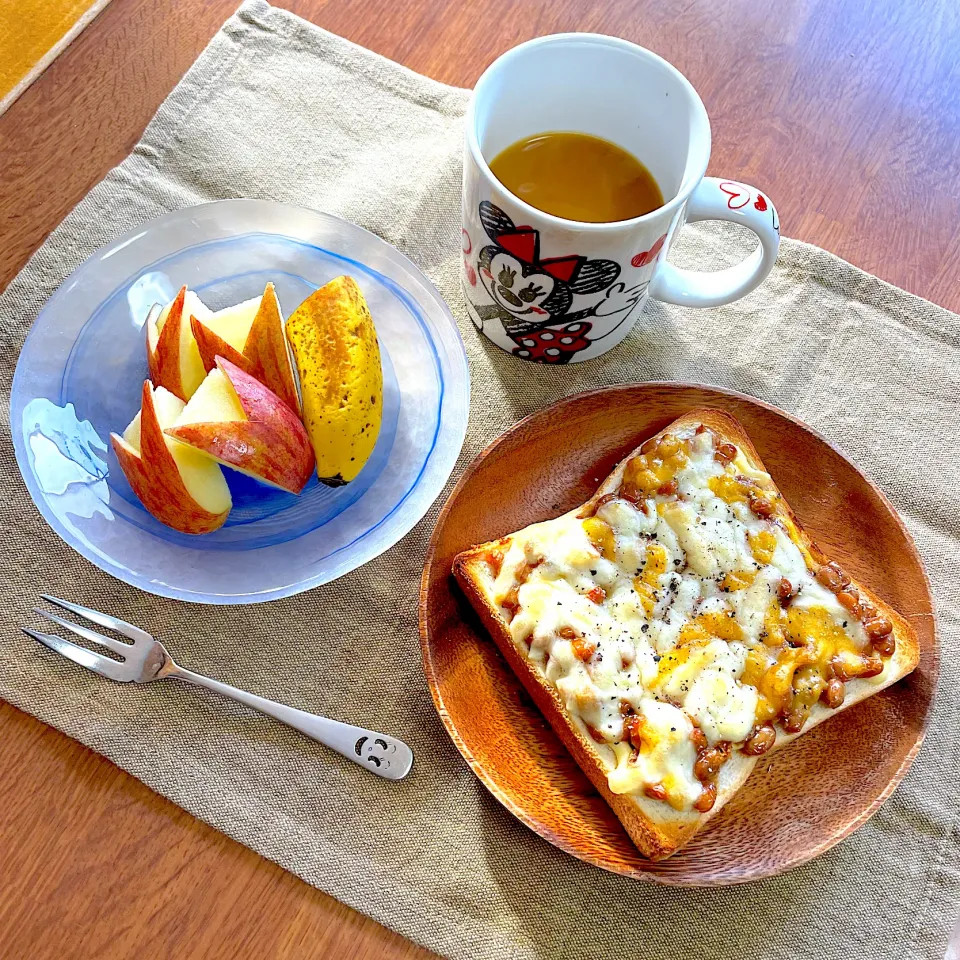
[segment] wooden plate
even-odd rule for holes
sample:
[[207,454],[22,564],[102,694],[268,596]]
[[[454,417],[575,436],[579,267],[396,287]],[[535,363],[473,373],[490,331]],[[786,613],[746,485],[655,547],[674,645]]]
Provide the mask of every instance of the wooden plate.
[[[922,742],[938,675],[938,652],[929,583],[911,537],[885,496],[825,439],[788,414],[749,397],[700,385],[650,383],[596,390],[570,397],[521,421],[496,440],[468,467],[443,509],[429,547],[421,586],[420,625],[425,672],[439,713],[454,742],[478,777],[507,809],[548,841],[578,858],[615,873],[675,885],[722,885],[775,875],[819,855],[861,826],[892,792],[907,771]],[[727,410],[743,423],[779,487],[815,540],[847,569],[912,621],[920,637],[921,659],[917,670],[903,681],[837,716],[758,765],[745,787],[691,843],[670,859],[655,864],[641,857],[612,812],[572,760],[502,658],[450,574],[452,558],[462,549],[560,514],[587,500],[615,463],[639,442],[688,410],[705,405]]]

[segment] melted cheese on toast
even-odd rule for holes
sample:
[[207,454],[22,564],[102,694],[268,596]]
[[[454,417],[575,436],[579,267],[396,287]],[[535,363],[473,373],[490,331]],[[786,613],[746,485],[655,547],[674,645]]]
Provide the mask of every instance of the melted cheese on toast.
[[891,625],[862,599],[838,566],[820,567],[805,548],[768,475],[750,465],[742,452],[707,429],[693,425],[649,442],[626,464],[617,490],[593,501],[584,510],[526,528],[487,555],[494,575],[493,595],[517,649],[558,693],[570,718],[604,756],[612,793],[642,793],[680,810],[709,810],[715,798],[717,772],[735,746],[754,755],[768,750],[775,738],[774,724],[791,733],[801,729],[814,703],[842,701],[843,681],[857,677],[882,684],[890,667]]

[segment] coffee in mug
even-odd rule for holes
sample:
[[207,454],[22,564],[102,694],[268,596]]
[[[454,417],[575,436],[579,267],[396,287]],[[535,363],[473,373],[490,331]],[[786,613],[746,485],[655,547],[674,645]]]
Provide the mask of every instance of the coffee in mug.
[[491,172],[510,193],[543,212],[569,220],[597,223],[627,220],[652,212],[663,204],[664,198],[654,177],[639,159],[610,140],[580,132],[557,131],[540,133],[519,140],[497,154],[490,163]]

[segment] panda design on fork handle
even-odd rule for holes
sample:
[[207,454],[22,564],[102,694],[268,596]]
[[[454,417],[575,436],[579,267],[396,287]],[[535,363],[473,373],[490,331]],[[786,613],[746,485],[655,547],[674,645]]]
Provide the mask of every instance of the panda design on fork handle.
[[[472,305],[482,323],[498,320],[514,344],[513,355],[543,363],[565,364],[590,344],[591,318],[622,315],[620,322],[626,319],[640,300],[648,284],[642,283],[628,289],[618,280],[622,268],[614,261],[573,255],[540,259],[539,232],[528,226],[516,226],[506,213],[488,200],[479,204],[479,219],[491,243],[479,251],[476,268],[484,289],[493,303]],[[571,311],[575,295],[604,294],[591,305]]]

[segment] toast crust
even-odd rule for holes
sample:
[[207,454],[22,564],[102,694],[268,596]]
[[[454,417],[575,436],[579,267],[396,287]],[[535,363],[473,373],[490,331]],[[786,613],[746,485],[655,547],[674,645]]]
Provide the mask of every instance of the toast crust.
[[[674,854],[700,830],[744,784],[758,759],[735,749],[720,771],[716,804],[707,813],[676,809],[639,793],[617,794],[610,790],[607,778],[611,763],[587,734],[581,721],[569,714],[556,688],[547,681],[539,665],[520,653],[493,593],[493,581],[485,558],[492,548],[509,546],[512,535],[464,550],[453,560],[453,574],[510,666],[576,762],[615,813],[642,854],[656,861]],[[911,624],[871,591],[854,581],[856,587],[894,626],[896,647],[881,680],[853,679],[847,682],[844,701],[836,710],[817,703],[800,731],[791,735],[778,726],[774,749],[779,749],[827,719],[906,676],[919,663],[919,641]],[[719,442],[734,443],[752,468],[767,472],[759,455],[740,422],[724,411],[707,407],[688,412],[659,431],[654,438],[702,423],[716,434]],[[830,560],[807,534],[782,494],[776,501],[776,514],[791,521],[793,538],[820,564]],[[563,516],[587,515],[600,498],[619,489],[627,461],[639,452],[639,444],[612,471],[589,500]],[[773,480],[768,487],[779,494]]]

